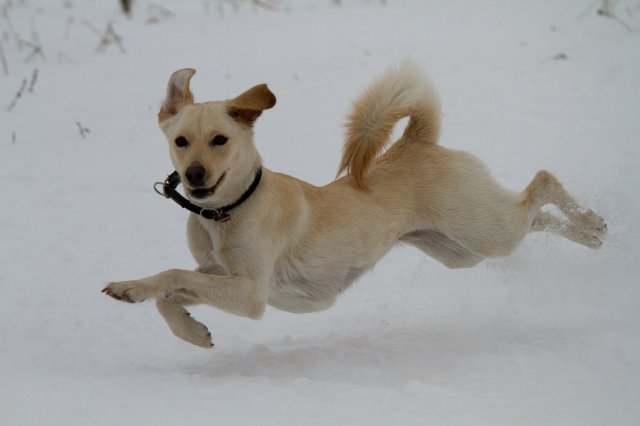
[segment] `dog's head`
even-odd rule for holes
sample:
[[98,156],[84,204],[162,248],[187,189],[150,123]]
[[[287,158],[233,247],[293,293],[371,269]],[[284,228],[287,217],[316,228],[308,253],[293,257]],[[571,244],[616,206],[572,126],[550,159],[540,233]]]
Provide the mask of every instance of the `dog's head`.
[[261,159],[253,143],[253,124],[265,109],[272,108],[277,101],[275,97],[265,84],[255,86],[235,98],[224,101],[216,101],[199,104],[193,102],[193,96],[189,88],[190,79],[196,72],[192,69],[181,69],[172,74],[168,84],[166,98],[158,115],[159,123],[169,142],[171,159],[182,180],[188,197],[202,206],[219,206],[233,201],[246,189],[247,183],[252,181],[256,170],[260,165]]

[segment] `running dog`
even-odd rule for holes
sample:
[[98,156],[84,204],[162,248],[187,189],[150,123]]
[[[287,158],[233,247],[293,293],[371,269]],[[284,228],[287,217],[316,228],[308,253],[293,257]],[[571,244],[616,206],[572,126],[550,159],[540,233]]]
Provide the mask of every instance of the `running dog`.
[[[319,311],[331,307],[338,296],[398,242],[412,245],[450,268],[470,268],[485,258],[509,255],[529,232],[550,231],[590,248],[600,248],[607,229],[602,217],[580,206],[549,171],[539,171],[522,193],[504,190],[475,156],[439,146],[440,108],[437,95],[416,66],[407,62],[386,72],[357,99],[347,120],[346,140],[338,176],[345,174],[322,188],[265,168],[253,141],[255,120],[277,100],[265,84],[258,85],[232,99],[195,104],[189,85],[195,69],[179,69],[170,78],[165,99],[158,116],[160,126],[168,140],[171,160],[184,187],[192,211],[187,222],[188,245],[199,267],[194,271],[172,269],[138,280],[110,283],[102,292],[116,299],[132,303],[152,298],[174,335],[200,347],[213,347],[211,333],[184,308],[191,304],[208,304],[231,313],[257,319],[263,315],[266,305],[294,313]],[[383,153],[395,123],[404,117],[410,117],[402,136]],[[567,218],[562,218],[540,209],[554,203]]]

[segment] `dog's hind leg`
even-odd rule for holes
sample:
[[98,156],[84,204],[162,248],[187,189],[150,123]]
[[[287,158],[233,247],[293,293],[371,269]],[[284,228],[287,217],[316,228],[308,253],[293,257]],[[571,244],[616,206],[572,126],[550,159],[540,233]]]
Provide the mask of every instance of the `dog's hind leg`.
[[542,231],[554,233],[575,242],[591,248],[599,248],[602,244],[602,239],[593,233],[585,232],[580,228],[569,221],[563,220],[548,212],[539,211],[535,217],[531,227],[530,232],[538,232]]
[[[556,233],[573,241],[592,248],[599,248],[602,244],[602,238],[606,235],[607,227],[602,217],[593,212],[582,207],[566,192],[555,176],[546,171],[539,171],[524,192],[522,202],[529,211],[532,225],[530,231],[548,231]],[[570,222],[564,221],[547,212],[539,211],[545,204],[555,204],[566,216]]]
[[407,243],[412,245],[443,264],[449,268],[455,269],[460,268],[469,268],[474,266],[485,258],[475,254],[451,239],[444,234],[435,230],[423,229],[404,234],[400,237],[400,241]]

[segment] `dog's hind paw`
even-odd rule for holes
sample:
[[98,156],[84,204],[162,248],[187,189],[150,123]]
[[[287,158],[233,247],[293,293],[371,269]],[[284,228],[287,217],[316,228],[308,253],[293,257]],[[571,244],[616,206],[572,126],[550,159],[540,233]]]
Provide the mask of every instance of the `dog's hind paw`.
[[599,236],[597,235],[586,233],[581,232],[575,241],[592,249],[596,249],[600,248],[603,244],[603,242]]
[[142,302],[150,296],[150,291],[149,286],[137,281],[124,281],[120,282],[113,282],[107,285],[101,292],[117,300],[129,303],[135,303]]
[[601,240],[607,234],[607,225],[602,217],[591,210],[586,210],[588,211],[575,215],[571,220],[579,227],[582,232],[590,235],[599,240]]
[[597,229],[580,227],[573,225],[569,225],[564,228],[562,235],[571,240],[592,249],[599,249],[603,244],[602,238],[606,232],[606,224],[603,232]]

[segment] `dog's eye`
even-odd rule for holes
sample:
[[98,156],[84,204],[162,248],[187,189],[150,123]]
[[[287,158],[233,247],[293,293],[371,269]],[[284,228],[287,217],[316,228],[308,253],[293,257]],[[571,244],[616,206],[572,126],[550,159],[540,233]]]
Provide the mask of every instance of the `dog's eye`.
[[176,146],[180,147],[184,147],[188,146],[188,142],[186,138],[182,136],[179,136],[179,137],[175,139],[175,142]]
[[212,145],[224,145],[228,140],[228,138],[226,136],[222,135],[218,135],[214,137],[211,142]]

